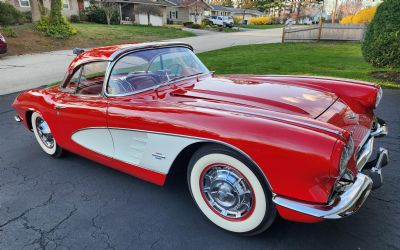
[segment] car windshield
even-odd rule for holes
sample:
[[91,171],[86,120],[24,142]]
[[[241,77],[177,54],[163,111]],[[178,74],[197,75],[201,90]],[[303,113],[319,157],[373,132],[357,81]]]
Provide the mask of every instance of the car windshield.
[[120,95],[139,92],[150,89],[161,85],[170,83],[180,79],[210,72],[190,49],[182,47],[175,47],[173,48],[164,48],[140,51],[131,53],[123,57],[117,61],[111,72],[107,88],[107,92],[112,95]]

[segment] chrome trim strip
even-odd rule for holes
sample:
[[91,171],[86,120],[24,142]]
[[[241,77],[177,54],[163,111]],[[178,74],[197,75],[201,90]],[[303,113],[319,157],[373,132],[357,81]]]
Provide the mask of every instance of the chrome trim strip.
[[[132,129],[113,127],[88,127],[86,128],[80,129],[74,132],[71,136],[76,133],[83,130],[92,129],[113,129],[128,130],[142,132],[152,133],[159,134],[168,135],[187,138],[202,140],[202,142],[213,142],[221,144],[235,150],[240,153],[258,168],[260,172],[263,176],[272,193],[273,189],[268,179],[265,174],[257,163],[246,153],[240,149],[228,143],[221,141],[213,139],[198,137],[185,135],[181,135],[164,132],[151,131],[149,130]],[[126,163],[128,162],[120,161],[131,165],[133,165],[130,163]],[[169,171],[165,174],[169,175]],[[142,168],[144,168],[140,166],[136,166]],[[174,162],[176,158],[177,157],[175,157]],[[155,170],[150,170],[153,171]]]
[[162,43],[158,46],[151,46],[143,47],[135,49],[132,46],[130,49],[120,50],[120,53],[118,53],[118,56],[113,56],[116,52],[110,57],[111,61],[108,66],[106,72],[105,76],[102,90],[102,94],[106,97],[110,97],[127,96],[136,94],[140,93],[154,89],[181,81],[186,80],[191,78],[200,77],[211,73],[210,71],[197,75],[179,79],[169,82],[150,87],[139,91],[121,94],[110,94],[107,92],[107,88],[111,74],[112,70],[115,65],[119,60],[116,60],[128,54],[140,51],[162,48],[181,47],[187,48],[193,51],[193,49],[190,45],[182,43]]
[[193,51],[193,47],[190,45],[186,43],[180,42],[153,42],[151,43],[144,43],[132,44],[132,46],[126,47],[118,50],[113,53],[108,59],[112,61],[126,53],[136,51],[152,49],[158,48],[173,47],[177,47],[175,46],[182,47],[186,47]]
[[362,205],[368,196],[372,188],[373,183],[370,177],[358,172],[356,180],[353,184],[349,185],[346,189],[342,194],[337,196],[330,204],[316,204],[305,202],[295,200],[287,198],[274,194],[272,199],[274,203],[280,206],[302,213],[320,218],[327,219],[339,219],[350,215],[356,212]]

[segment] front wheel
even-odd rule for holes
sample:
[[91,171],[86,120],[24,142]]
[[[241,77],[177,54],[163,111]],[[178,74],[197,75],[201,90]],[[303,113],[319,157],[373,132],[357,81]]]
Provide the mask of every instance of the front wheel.
[[58,158],[62,156],[63,154],[63,150],[56,142],[47,123],[44,119],[39,113],[35,112],[32,115],[31,120],[32,128],[36,139],[39,145],[40,145],[44,152],[51,156]]
[[189,164],[188,177],[187,175],[190,192],[195,202],[205,216],[215,224],[223,229],[240,234],[252,235],[260,233],[267,229],[273,222],[276,216],[276,209],[272,202],[272,195],[268,188],[265,181],[254,165],[241,155],[234,151],[217,145],[201,147],[193,156]]

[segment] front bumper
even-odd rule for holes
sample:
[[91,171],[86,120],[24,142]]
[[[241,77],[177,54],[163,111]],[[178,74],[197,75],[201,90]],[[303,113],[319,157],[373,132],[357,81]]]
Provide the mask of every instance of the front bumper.
[[339,219],[350,215],[356,212],[362,205],[368,196],[371,190],[379,187],[382,185],[383,181],[381,169],[389,163],[388,151],[384,148],[380,148],[376,159],[368,162],[373,150],[373,141],[375,137],[379,137],[387,135],[388,131],[385,123],[382,119],[377,118],[375,127],[367,136],[361,147],[358,149],[357,166],[359,172],[353,180],[345,179],[339,192],[331,200],[328,204],[316,204],[299,201],[277,195],[273,195],[273,202],[278,205],[304,214],[324,219]]

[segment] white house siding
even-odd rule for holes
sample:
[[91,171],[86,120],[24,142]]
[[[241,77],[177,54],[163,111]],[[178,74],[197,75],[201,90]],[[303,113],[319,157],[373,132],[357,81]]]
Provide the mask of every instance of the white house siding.
[[[163,22],[162,17],[158,16],[151,15],[150,18],[150,22],[152,26],[163,26]],[[148,23],[148,18],[147,14],[139,14],[138,17],[138,23],[140,24],[147,25]]]
[[181,24],[185,22],[189,22],[190,18],[189,17],[189,13],[187,9],[182,7],[167,7],[166,10],[166,14],[168,19],[170,20],[175,24]]
[[210,11],[209,7],[203,3],[202,3],[197,6],[197,9],[194,5],[187,7],[167,7],[167,12],[166,10],[167,18],[170,20],[175,24],[181,24],[187,22],[195,22],[195,15],[196,11],[198,15],[197,18],[197,22],[199,25],[206,16],[205,14]]
[[[64,16],[69,17],[72,15],[78,15],[79,13],[79,9],[77,0],[68,0],[69,2],[69,8],[67,9],[63,8],[62,12]],[[21,7],[20,4],[19,0],[9,0],[8,2],[12,4],[19,10],[23,12],[26,12],[31,10],[31,8],[29,7]],[[44,7],[50,10],[50,0],[43,0]]]
[[[165,25],[167,20],[166,7],[160,6],[162,16],[158,16],[152,15],[150,17],[150,22],[152,26],[161,26]],[[147,14],[143,13],[139,13],[137,9],[138,4],[134,4],[135,22],[135,23],[145,25],[149,24],[148,23],[148,21]]]

